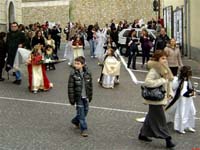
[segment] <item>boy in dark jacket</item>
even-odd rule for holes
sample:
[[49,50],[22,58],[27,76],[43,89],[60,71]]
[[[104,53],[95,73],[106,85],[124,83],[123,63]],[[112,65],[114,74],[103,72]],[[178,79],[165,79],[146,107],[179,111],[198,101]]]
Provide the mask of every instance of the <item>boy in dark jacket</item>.
[[92,82],[92,76],[90,72],[88,70],[85,65],[85,58],[82,56],[80,56],[76,58],[74,64],[74,69],[71,73],[69,77],[68,86],[68,95],[70,104],[72,105],[76,104],[77,115],[72,119],[72,124],[76,125],[74,126],[81,129],[81,134],[83,137],[87,137],[88,136],[87,131],[87,127],[86,118],[89,108],[89,102],[91,102],[92,98],[93,91]]

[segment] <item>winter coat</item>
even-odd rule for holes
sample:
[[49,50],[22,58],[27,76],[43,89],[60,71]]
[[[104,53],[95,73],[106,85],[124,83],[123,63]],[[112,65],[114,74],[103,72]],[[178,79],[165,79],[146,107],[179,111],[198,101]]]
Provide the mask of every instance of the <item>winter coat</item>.
[[167,58],[169,66],[170,67],[178,67],[183,66],[183,63],[182,62],[180,49],[177,47],[174,49],[170,47],[165,47],[164,51],[167,53],[168,57]]
[[154,50],[164,50],[164,49],[169,41],[170,41],[170,39],[166,34],[165,36],[159,35],[156,39],[155,43]]
[[[157,105],[166,105],[169,98],[169,96],[173,96],[172,84],[173,76],[171,72],[171,71],[168,66],[162,65],[159,62],[155,61],[149,61],[147,65],[148,69],[150,69],[146,77],[145,81],[144,86],[149,87],[158,87],[162,85],[163,85],[166,91],[165,95],[166,94],[164,99],[160,101],[154,101],[146,100],[145,99],[144,104]],[[161,76],[165,75],[163,74],[167,74],[169,75],[169,79],[167,80]]]
[[[75,103],[81,99],[83,86],[85,86],[86,93],[87,99],[88,97],[89,102],[91,102],[93,93],[92,79],[92,75],[91,74],[85,66],[83,69],[84,74],[83,75],[83,79],[79,70],[75,70],[75,68],[71,73],[69,77],[68,84],[68,96],[70,104],[74,105]],[[83,80],[85,81],[85,85],[83,85]]]
[[14,63],[16,53],[18,49],[18,45],[20,44],[24,44],[25,42],[25,36],[23,32],[19,31],[15,31],[15,32],[12,31],[8,33],[7,36],[6,43],[8,55],[7,62],[7,64],[9,64],[12,68]]
[[5,63],[6,53],[6,45],[3,39],[0,39],[0,68],[3,68]]
[[152,47],[150,47],[149,42],[151,42],[150,38],[146,37],[148,38],[140,37],[141,46],[143,51],[148,52],[150,51]]
[[[135,37],[128,37],[126,42],[128,53],[128,54],[133,53],[139,52],[138,51],[138,39]],[[129,45],[128,46],[129,42],[131,42],[132,41],[133,42]]]
[[43,45],[44,48],[45,46],[45,40],[42,36],[39,40],[35,35],[32,40],[32,48],[34,48],[34,46],[38,44]]

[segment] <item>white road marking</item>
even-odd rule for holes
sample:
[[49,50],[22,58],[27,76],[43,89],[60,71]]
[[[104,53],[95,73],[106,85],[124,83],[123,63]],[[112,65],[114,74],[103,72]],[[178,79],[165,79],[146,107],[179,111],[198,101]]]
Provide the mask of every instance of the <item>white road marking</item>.
[[149,71],[143,70],[136,70],[130,69],[134,72],[138,72],[147,73]]
[[[71,106],[70,104],[66,103],[51,102],[43,101],[36,100],[26,99],[17,98],[5,97],[0,97],[0,99],[4,100],[6,100],[4,99],[13,101],[28,102],[36,103],[45,104],[57,105],[66,106]],[[138,111],[126,110],[114,108],[102,107],[100,107],[94,106],[90,106],[90,108],[104,110],[114,111],[121,112],[129,113],[142,114],[148,114],[145,112]]]
[[[29,102],[34,103],[47,104],[54,105],[67,106],[71,106],[70,104],[64,103],[53,102],[41,101],[37,100],[25,99],[18,98],[4,97],[0,97],[0,99],[5,100],[17,101],[22,102]],[[102,107],[93,106],[89,106],[90,108],[95,109],[104,110],[113,111],[127,113],[140,114],[144,114],[144,115],[148,113],[146,112],[139,111],[127,110],[114,108]],[[194,119],[199,120],[200,120],[200,118],[197,117]]]
[[127,68],[127,64],[122,56],[120,54],[118,49],[117,51],[116,51],[120,58],[122,63],[123,63],[123,64],[125,68],[128,72],[132,80],[135,84],[139,84],[137,83],[138,81],[136,77],[132,71],[130,70],[132,69]]

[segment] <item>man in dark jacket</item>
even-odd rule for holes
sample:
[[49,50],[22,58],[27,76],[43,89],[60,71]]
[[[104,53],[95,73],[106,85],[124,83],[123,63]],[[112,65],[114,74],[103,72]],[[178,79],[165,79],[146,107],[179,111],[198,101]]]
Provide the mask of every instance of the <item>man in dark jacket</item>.
[[115,43],[117,48],[118,48],[118,38],[119,40],[117,29],[115,28],[111,31],[110,36]]
[[92,98],[93,91],[92,82],[92,76],[90,72],[88,70],[85,65],[85,58],[82,56],[80,56],[75,59],[74,68],[69,77],[68,86],[68,95],[69,101],[71,104],[72,105],[76,104],[77,115],[72,119],[72,122],[78,129],[80,126],[81,134],[83,137],[87,137],[88,136],[87,131],[87,127],[86,118],[89,108],[89,102],[91,102]]
[[4,39],[4,38],[6,35],[6,33],[4,32],[0,32],[0,81],[4,81],[4,78],[2,76],[2,72],[5,64],[6,52],[6,45]]
[[[11,25],[11,30],[7,35],[6,43],[8,55],[6,69],[6,71],[8,71],[12,68],[13,68],[15,58],[18,48],[24,47],[23,46],[23,45],[25,42],[25,37],[24,33],[18,30],[18,24],[17,22],[13,22]],[[15,74],[16,78],[16,80],[12,83],[20,85],[21,83],[21,74],[19,70],[16,70]]]
[[169,43],[170,39],[167,35],[165,29],[166,28],[161,28],[160,34],[156,39],[154,48],[154,52],[156,50],[164,50],[165,46],[166,48],[167,43]]

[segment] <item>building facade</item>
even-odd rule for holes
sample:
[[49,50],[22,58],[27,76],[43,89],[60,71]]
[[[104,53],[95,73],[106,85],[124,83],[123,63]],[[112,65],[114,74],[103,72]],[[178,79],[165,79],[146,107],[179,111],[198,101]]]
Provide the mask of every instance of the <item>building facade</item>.
[[[198,27],[200,26],[200,22],[198,18],[199,12],[200,1],[198,0],[164,0],[164,8],[171,6],[172,6],[173,10],[174,12],[175,10],[181,8],[183,11],[183,17],[182,22],[183,20],[183,27],[182,25],[183,31],[184,50],[184,55],[188,56],[188,57],[197,61],[200,62],[200,43],[199,32],[200,34]],[[175,28],[174,26],[173,28]]]
[[36,22],[43,23],[47,21],[52,22],[59,23],[62,25],[66,25],[66,24],[69,20],[69,0],[45,0],[41,1],[37,0],[22,0],[22,5],[23,23],[26,25],[31,24]]
[[44,1],[36,0],[22,0],[22,8],[23,20],[24,24],[27,24],[35,22],[43,22],[47,21],[54,22],[60,22],[62,25],[67,23],[69,21],[75,22],[79,22],[83,23],[87,25],[96,23],[97,22],[104,27],[105,23],[109,23],[111,19],[114,19],[117,24],[118,21],[126,19],[128,21],[132,21],[138,18],[140,19],[142,18],[146,22],[152,18],[156,18],[157,14],[153,11],[152,0],[42,0]]
[[0,3],[0,31],[7,31],[9,28],[9,23],[15,21],[19,23],[22,23],[22,15],[21,2],[23,1],[19,0],[1,0]]

